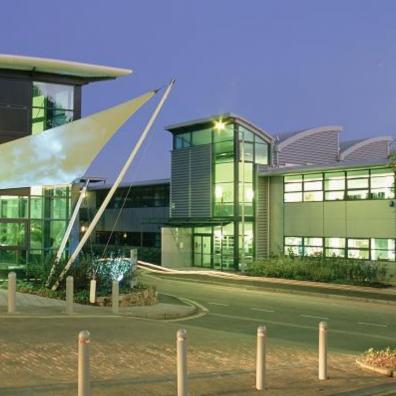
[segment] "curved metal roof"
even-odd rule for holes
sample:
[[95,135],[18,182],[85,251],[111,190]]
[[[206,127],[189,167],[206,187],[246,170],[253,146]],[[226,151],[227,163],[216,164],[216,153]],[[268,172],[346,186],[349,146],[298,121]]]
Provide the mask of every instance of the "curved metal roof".
[[25,56],[4,54],[0,54],[0,69],[8,70],[25,71],[35,72],[68,76],[79,77],[89,80],[102,79],[111,79],[131,74],[132,70],[122,68],[118,68],[70,61],[45,58]]
[[390,136],[377,136],[379,137],[374,137],[365,139],[349,141],[345,142],[341,145],[341,149],[340,158],[342,160],[355,151],[363,147],[373,143],[380,142],[384,142],[389,144],[390,145],[394,140],[394,138]]

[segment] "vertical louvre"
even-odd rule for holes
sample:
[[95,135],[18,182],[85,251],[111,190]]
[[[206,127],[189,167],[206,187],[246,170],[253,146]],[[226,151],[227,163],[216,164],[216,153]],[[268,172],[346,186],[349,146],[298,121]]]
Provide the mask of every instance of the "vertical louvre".
[[269,181],[268,177],[258,177],[257,186],[256,223],[256,258],[258,259],[268,257],[269,253],[268,251],[269,235],[269,215],[268,211],[269,207],[269,202],[268,198],[269,194]]
[[189,217],[190,197],[190,149],[180,149],[172,152],[171,169],[172,175],[171,179],[170,192],[171,203],[170,204],[171,217]]

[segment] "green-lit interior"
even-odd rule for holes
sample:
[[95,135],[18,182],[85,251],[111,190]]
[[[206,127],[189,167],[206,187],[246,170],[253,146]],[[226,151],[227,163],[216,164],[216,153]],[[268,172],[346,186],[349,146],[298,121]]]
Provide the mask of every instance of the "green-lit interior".
[[[70,214],[71,198],[71,186],[47,187],[38,186],[33,188],[14,191],[8,195],[4,190],[0,196],[0,270],[20,269],[31,275],[40,266],[47,255],[54,253],[59,246],[65,231]],[[73,120],[74,86],[34,82],[33,85],[31,134],[35,134]]]
[[220,225],[192,228],[192,265],[202,267],[221,269],[237,269],[242,267],[244,263],[253,260],[254,254],[255,190],[255,164],[267,165],[269,160],[269,144],[260,136],[249,129],[237,123],[231,122],[218,123],[215,119],[211,127],[200,128],[187,132],[174,135],[174,150],[206,144],[211,144],[212,150],[212,218],[204,220],[220,223]]

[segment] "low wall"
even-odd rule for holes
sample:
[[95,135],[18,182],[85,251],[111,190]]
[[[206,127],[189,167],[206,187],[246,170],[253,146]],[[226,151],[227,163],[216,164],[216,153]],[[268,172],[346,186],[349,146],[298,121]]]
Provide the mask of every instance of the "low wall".
[[[142,306],[147,306],[156,304],[158,301],[158,293],[156,289],[152,287],[145,289],[137,290],[127,294],[120,294],[119,299],[119,307]],[[105,297],[98,297],[96,304],[100,306],[111,307],[112,305],[112,296],[107,296]]]

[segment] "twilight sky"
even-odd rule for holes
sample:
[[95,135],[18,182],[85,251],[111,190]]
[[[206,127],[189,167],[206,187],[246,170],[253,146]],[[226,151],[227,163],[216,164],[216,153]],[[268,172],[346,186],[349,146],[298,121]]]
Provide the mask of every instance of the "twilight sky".
[[[62,2],[51,0],[6,0],[2,2],[0,29],[2,53],[48,57],[130,68],[135,71],[132,75],[115,81],[103,82],[85,86],[83,93],[83,115],[109,107],[151,89],[164,85],[173,77],[177,79],[175,88],[140,155],[127,177],[128,181],[165,178],[169,176],[169,153],[171,142],[169,134],[162,129],[166,125],[223,112],[234,112],[249,119],[272,134],[330,124],[339,124],[344,127],[343,138],[348,139],[385,134],[396,136],[396,1],[392,0],[102,0],[69,0]],[[154,100],[119,132],[93,165],[90,173],[111,179],[121,166],[154,105]]]

